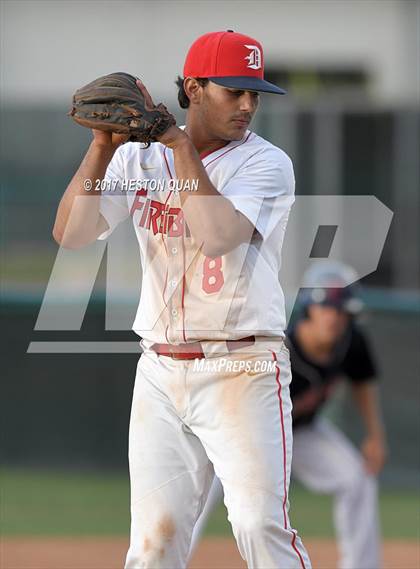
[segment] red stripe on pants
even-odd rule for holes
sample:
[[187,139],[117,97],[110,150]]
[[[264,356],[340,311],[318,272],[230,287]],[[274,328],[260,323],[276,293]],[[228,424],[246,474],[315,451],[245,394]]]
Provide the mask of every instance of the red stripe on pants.
[[296,532],[289,528],[288,519],[286,508],[287,500],[287,472],[286,441],[282,397],[281,393],[280,370],[279,364],[275,352],[271,350],[273,359],[276,363],[276,380],[278,387],[278,391],[277,391],[279,402],[280,417],[282,434],[283,458],[283,472],[284,492],[283,507],[284,529],[291,532],[293,537],[292,538],[291,545],[298,556],[301,564],[302,569],[306,569],[303,558],[296,545]]

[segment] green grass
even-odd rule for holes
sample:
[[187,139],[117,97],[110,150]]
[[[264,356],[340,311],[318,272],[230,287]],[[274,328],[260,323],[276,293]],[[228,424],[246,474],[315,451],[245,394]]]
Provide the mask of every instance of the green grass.
[[[67,535],[129,535],[129,494],[128,477],[120,474],[76,473],[3,469],[0,473],[1,499],[0,520],[2,535],[48,535],[52,536]],[[383,534],[385,538],[418,539],[420,526],[419,494],[413,492],[384,491],[381,495],[380,505]],[[290,512],[292,523],[304,537],[331,537],[333,533],[331,498],[310,493],[297,485],[293,485],[290,498],[292,505]],[[207,535],[230,535],[231,531],[223,504],[214,512],[207,529]]]
[[51,273],[55,259],[56,253],[52,248],[53,244],[49,249],[40,253],[32,251],[26,252],[19,250],[15,252],[12,249],[3,259],[3,278],[6,282],[7,280],[28,282],[35,281],[47,281]]
[[111,475],[56,473],[15,470],[3,470],[0,475],[1,495],[1,509],[0,513],[1,533],[5,535],[88,535],[92,534],[103,535],[126,534],[129,524],[129,490],[127,478],[120,475]]
[[[409,492],[392,490],[382,490],[380,494],[380,516],[382,533],[385,538],[402,539],[420,539],[420,494],[413,491]],[[290,519],[303,535],[314,537],[328,537],[334,535],[334,531],[332,515],[332,498],[328,496],[316,495],[296,485],[292,489]]]

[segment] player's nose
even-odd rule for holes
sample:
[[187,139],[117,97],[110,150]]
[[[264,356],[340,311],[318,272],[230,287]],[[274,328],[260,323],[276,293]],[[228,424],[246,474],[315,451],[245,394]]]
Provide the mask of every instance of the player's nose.
[[243,112],[254,113],[258,105],[258,94],[247,91],[245,91],[240,98],[240,110]]

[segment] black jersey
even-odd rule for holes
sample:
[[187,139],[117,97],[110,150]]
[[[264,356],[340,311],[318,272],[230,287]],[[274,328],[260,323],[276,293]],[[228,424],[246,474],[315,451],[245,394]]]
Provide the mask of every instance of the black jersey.
[[311,361],[302,351],[296,339],[294,327],[287,332],[286,344],[290,352],[292,375],[292,381],[290,387],[290,392],[294,407],[293,422],[294,427],[310,423],[331,395],[337,382],[344,377],[353,383],[373,381],[376,377],[376,368],[372,353],[365,335],[356,325],[352,324],[338,343],[331,360],[328,364],[321,364]]

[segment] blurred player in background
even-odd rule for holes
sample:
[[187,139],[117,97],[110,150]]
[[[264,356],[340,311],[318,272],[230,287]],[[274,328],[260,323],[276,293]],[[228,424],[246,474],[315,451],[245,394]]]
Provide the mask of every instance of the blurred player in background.
[[[357,285],[343,286],[358,279],[353,269],[338,262],[319,261],[305,275],[303,285],[314,287],[302,289],[298,298],[301,313],[288,331],[287,342],[290,353],[293,377],[290,388],[293,405],[293,449],[292,474],[309,489],[334,496],[334,521],[340,549],[340,567],[344,569],[379,569],[382,565],[380,550],[376,477],[382,469],[386,454],[386,445],[376,386],[376,368],[366,336],[354,320],[363,308],[358,295]],[[320,416],[320,412],[333,393],[337,383],[344,377],[349,381],[355,404],[363,420],[366,433],[360,451],[327,419]],[[195,547],[211,512],[223,495],[219,480],[215,479],[205,508],[194,530],[191,552]]]

